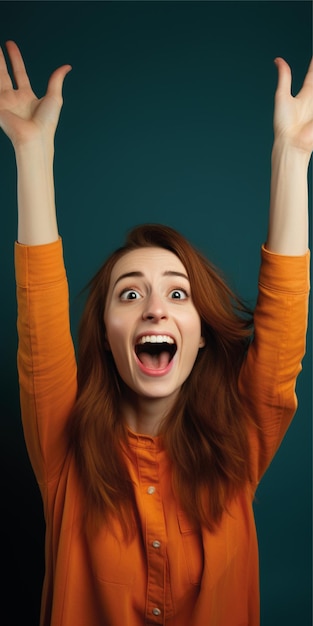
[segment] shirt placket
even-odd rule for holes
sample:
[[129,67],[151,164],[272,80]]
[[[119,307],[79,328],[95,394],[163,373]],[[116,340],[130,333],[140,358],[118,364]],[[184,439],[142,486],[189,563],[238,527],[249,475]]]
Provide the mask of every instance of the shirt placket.
[[146,624],[164,624],[165,599],[166,591],[165,587],[166,583],[166,531],[162,500],[160,490],[159,468],[157,458],[157,450],[153,440],[142,440],[137,450],[137,459],[140,483],[141,494],[145,515],[145,525],[143,529],[145,541],[145,548],[147,560],[147,580],[146,603]]

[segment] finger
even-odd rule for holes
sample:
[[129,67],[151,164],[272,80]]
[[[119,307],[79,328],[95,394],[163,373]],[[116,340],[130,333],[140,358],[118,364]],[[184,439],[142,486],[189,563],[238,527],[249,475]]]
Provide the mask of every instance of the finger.
[[1,46],[0,48],[0,90],[11,89],[13,88],[12,82],[9,75],[4,55]]
[[64,80],[66,76],[73,68],[69,65],[64,65],[55,70],[52,74],[48,82],[47,95],[51,96],[57,99],[62,99],[62,91]]
[[6,46],[12,67],[14,79],[16,84],[18,88],[30,87],[30,82],[28,77],[23,59],[20,51],[18,47],[14,41],[7,41]]
[[292,94],[291,93],[291,85],[292,79],[291,70],[287,62],[281,57],[277,57],[274,61],[278,71],[278,77],[277,88],[276,93],[288,95]]

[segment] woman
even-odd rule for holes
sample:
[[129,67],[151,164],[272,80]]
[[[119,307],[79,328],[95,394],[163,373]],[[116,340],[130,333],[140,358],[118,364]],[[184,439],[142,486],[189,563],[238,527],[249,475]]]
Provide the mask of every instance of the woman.
[[61,86],[71,66],[63,66],[52,74],[45,97],[39,101],[32,91],[21,55],[15,42],[6,43],[17,87],[13,88],[2,52],[0,59],[0,124],[14,146],[18,172],[18,242],[16,246],[16,271],[18,295],[19,373],[24,431],[29,453],[42,494],[46,524],[46,570],[42,599],[41,626],[142,626],[150,623],[171,626],[255,626],[259,625],[258,555],[252,504],[256,487],[277,449],[296,410],[295,384],[305,349],[308,290],[308,226],[307,171],[313,144],[312,98],[313,64],[296,99],[291,96],[291,71],[284,59],[277,58],[278,82],[275,101],[269,234],[262,250],[258,300],[254,315],[253,340],[250,312],[237,300],[215,271],[179,234],[167,227],[148,225],[133,230],[124,247],[114,253],[93,279],[80,331],[78,375],[69,327],[67,286],[56,220],[52,166],[54,136],[62,103]]

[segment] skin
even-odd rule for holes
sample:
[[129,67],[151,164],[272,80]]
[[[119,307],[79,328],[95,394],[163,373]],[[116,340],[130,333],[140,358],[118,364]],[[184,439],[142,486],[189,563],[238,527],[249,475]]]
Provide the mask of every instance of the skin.
[[50,77],[46,94],[43,98],[38,99],[32,90],[21,53],[16,43],[8,40],[6,47],[11,62],[16,89],[9,73],[1,47],[0,49],[0,125],[11,141],[15,151],[18,179],[18,242],[33,245],[49,243],[58,240],[58,229],[56,215],[53,171],[54,149],[54,138],[63,101],[62,96],[62,88],[65,76],[71,69],[71,65],[65,65],[57,69]]
[[[58,68],[50,77],[46,94],[38,100],[31,87],[22,56],[17,45],[10,40],[6,45],[16,85],[15,89],[3,54],[0,48],[0,126],[12,142],[16,159],[18,179],[18,240],[20,244],[31,245],[47,244],[59,238],[56,216],[53,173],[54,137],[63,101],[62,88],[65,77],[72,68],[68,64]],[[307,179],[308,167],[313,147],[313,60],[310,65],[301,90],[295,97],[291,95],[292,77],[290,67],[284,59],[278,57],[275,61],[278,73],[278,81],[275,96],[274,119],[274,142],[272,151],[269,223],[266,246],[273,253],[294,256],[306,254],[308,246],[308,192]],[[164,389],[159,398],[147,395],[148,381],[143,382],[136,374],[136,384],[140,379],[141,391],[137,385],[125,403],[125,414],[133,428],[147,431],[149,425],[157,423],[165,409],[162,393],[175,394],[176,387]],[[140,423],[136,422],[134,416],[140,396]],[[114,351],[112,328],[108,323],[108,334]],[[175,381],[178,389],[183,376]],[[160,295],[160,291],[153,289],[153,295]],[[154,275],[148,285],[154,284]],[[162,389],[161,379],[157,384]]]
[[292,83],[292,76],[290,66],[281,58],[276,58],[275,62],[278,72],[278,82],[275,96],[274,119],[274,143],[272,151],[271,167],[271,183],[270,206],[268,235],[266,245],[267,249],[275,253],[294,256],[302,255],[308,250],[308,192],[307,177],[308,167],[313,147],[313,60],[312,58],[302,88],[294,98],[291,93]]
[[[0,48],[0,125],[11,141],[15,150],[18,178],[18,242],[30,245],[36,245],[55,241],[58,237],[54,191],[53,167],[54,149],[54,137],[63,101],[62,88],[65,77],[71,69],[71,65],[65,65],[54,71],[50,78],[45,96],[38,99],[32,90],[21,53],[15,42],[9,40],[6,45],[16,85],[14,89],[4,56]],[[292,77],[290,67],[284,59],[277,57],[275,61],[278,73],[278,82],[275,96],[274,119],[274,142],[273,146],[269,225],[266,247],[276,254],[301,255],[308,250],[308,209],[307,170],[313,147],[313,62],[312,59],[301,90],[294,98],[291,94]]]
[[[204,346],[204,341],[201,335],[201,323],[199,315],[190,297],[190,285],[186,271],[182,263],[172,252],[157,247],[135,250],[124,255],[115,265],[112,272],[104,318],[108,347],[112,352],[119,374],[128,387],[122,405],[124,416],[131,430],[148,434],[156,434],[163,417],[173,404],[182,385],[191,371],[200,348]],[[157,335],[168,335],[174,339],[177,349],[176,353],[170,364],[170,369],[145,371],[140,365],[134,349],[138,336]],[[141,273],[136,277],[128,274]]]

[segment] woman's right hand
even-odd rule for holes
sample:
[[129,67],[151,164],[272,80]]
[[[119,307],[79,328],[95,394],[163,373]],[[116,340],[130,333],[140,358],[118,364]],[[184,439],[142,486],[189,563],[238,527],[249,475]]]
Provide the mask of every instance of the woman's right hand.
[[63,101],[62,96],[62,88],[65,76],[71,69],[70,65],[61,66],[53,72],[49,80],[46,95],[38,100],[32,89],[19,48],[13,41],[7,41],[6,46],[12,68],[16,88],[14,88],[12,82],[3,53],[0,47],[0,126],[11,141],[15,149],[40,137],[44,137],[53,141]]

